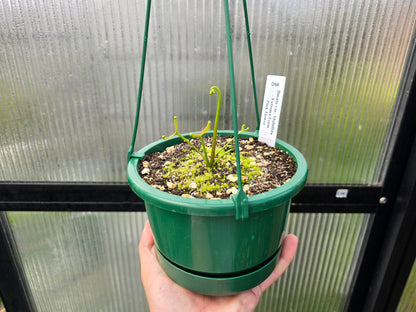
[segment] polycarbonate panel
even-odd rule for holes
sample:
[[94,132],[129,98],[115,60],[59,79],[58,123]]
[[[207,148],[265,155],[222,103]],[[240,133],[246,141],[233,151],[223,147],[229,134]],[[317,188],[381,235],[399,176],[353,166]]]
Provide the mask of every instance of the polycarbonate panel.
[[[126,154],[131,139],[137,91],[145,11],[145,0],[111,1],[58,1],[24,0],[20,1],[2,1],[0,5],[0,179],[18,181],[125,181]],[[278,136],[299,148],[305,155],[310,167],[309,182],[380,183],[374,176],[396,96],[415,25],[416,2],[411,0],[337,0],[257,1],[249,0],[248,4],[258,96],[261,107],[266,74],[283,75],[287,77],[280,127]],[[223,10],[221,4],[214,1],[164,1],[153,1],[143,102],[137,148],[173,131],[173,115],[178,115],[180,131],[197,131],[210,119],[214,119],[216,99],[208,95],[209,88],[214,84],[222,88],[224,103],[220,126],[228,129],[231,125],[231,114]],[[253,130],[256,126],[244,27],[242,1],[230,1],[234,48],[237,100],[240,124],[244,122]]]
[[291,214],[288,226],[288,232],[296,234],[299,239],[298,251],[291,265],[281,278],[264,293],[256,310],[257,312],[278,311],[309,312],[343,311],[348,301],[352,287],[354,273],[359,263],[359,256],[364,243],[364,234],[371,220],[371,216],[362,214]]
[[[145,213],[107,213],[9,212],[8,217],[18,248],[26,278],[39,311],[125,311],[147,311],[145,295],[140,280],[140,266],[137,247],[146,217]],[[297,311],[301,312],[316,311],[342,311],[350,293],[353,274],[358,262],[358,256],[363,245],[363,234],[367,228],[370,216],[361,214],[290,214],[287,231],[296,234],[299,238],[298,252],[291,266],[284,274],[263,296],[256,311]]]
[[403,312],[416,311],[416,262],[414,262],[411,272],[409,276],[404,290],[403,291],[400,301],[396,310],[396,312]]
[[147,304],[140,278],[140,263],[138,253],[138,245],[143,227],[147,218],[145,213],[80,213],[58,212],[15,212],[7,214],[13,232],[25,275],[29,286],[29,291],[33,297],[38,310],[43,312],[70,311],[84,312],[99,311],[148,311]]

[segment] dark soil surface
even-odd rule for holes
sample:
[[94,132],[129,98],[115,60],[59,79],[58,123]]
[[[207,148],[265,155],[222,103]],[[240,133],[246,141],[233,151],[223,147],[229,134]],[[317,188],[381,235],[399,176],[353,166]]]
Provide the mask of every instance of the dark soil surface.
[[[194,182],[188,188],[180,187],[182,181],[175,177],[166,177],[166,172],[165,167],[175,161],[179,160],[179,163],[189,155],[191,148],[186,142],[170,147],[164,151],[146,156],[138,166],[138,171],[141,177],[150,185],[163,191],[173,194],[186,197],[220,199],[230,198],[237,191],[236,170],[235,163],[219,165],[220,161],[215,168],[209,169],[202,165],[199,173],[204,174],[207,170],[211,170],[213,176],[211,184],[225,186],[213,191],[206,192],[198,190]],[[248,139],[240,138],[239,142],[240,146],[240,155],[248,157],[255,162],[260,170],[260,174],[251,180],[246,176],[242,176],[243,182],[243,188],[248,196],[259,194],[278,187],[290,180],[296,171],[296,164],[292,157],[286,152],[278,148],[268,146],[252,138]],[[222,146],[227,143],[227,138],[223,137],[217,137],[217,148]],[[205,137],[204,141],[207,147],[211,147],[212,137]],[[200,147],[200,143],[199,139],[192,139],[191,141],[195,146]],[[230,176],[234,174],[234,179]],[[234,148],[231,142],[231,148]]]

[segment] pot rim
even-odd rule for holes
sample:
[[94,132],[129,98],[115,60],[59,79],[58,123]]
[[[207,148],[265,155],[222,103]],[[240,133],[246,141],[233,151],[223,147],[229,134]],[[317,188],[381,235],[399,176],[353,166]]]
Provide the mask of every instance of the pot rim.
[[[134,192],[147,203],[155,205],[162,209],[169,210],[173,212],[193,215],[206,216],[235,216],[235,206],[232,199],[223,199],[217,200],[193,198],[187,198],[172,194],[156,189],[145,182],[140,176],[137,169],[138,164],[145,156],[157,151],[161,151],[170,146],[183,142],[179,137],[174,137],[168,140],[159,140],[147,145],[132,155],[127,166],[127,174],[129,185]],[[275,189],[259,194],[248,196],[249,215],[253,213],[264,211],[291,200],[304,186],[306,182],[308,171],[306,159],[295,147],[281,140],[277,139],[276,146],[288,152],[295,160],[297,167],[296,173],[289,181]],[[251,132],[244,132],[240,134],[241,138],[257,137],[257,133]],[[233,135],[233,131],[229,130],[219,130],[218,135]],[[189,133],[183,136],[189,137]]]

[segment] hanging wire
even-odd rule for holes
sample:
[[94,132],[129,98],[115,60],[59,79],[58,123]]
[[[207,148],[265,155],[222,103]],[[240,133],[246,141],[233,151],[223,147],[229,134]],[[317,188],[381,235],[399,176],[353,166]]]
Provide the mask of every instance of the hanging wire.
[[128,151],[127,158],[128,163],[133,152],[136,139],[140,111],[142,95],[144,75],[146,58],[147,48],[148,33],[150,18],[151,0],[148,0],[147,3],[146,16],[144,34],[142,53],[141,66],[140,76],[139,83],[138,96],[134,126],[133,135],[130,147]]
[[254,66],[252,54],[251,39],[251,34],[249,24],[248,14],[246,0],[243,0],[243,3],[245,20],[247,39],[248,48],[250,63],[251,74],[253,91],[253,95],[255,104],[255,108],[257,121],[257,125],[256,130],[259,130],[260,124],[260,118],[258,106],[256,87],[255,78]]
[[228,0],[224,0],[225,23],[226,27],[227,43],[228,60],[229,68],[230,84],[231,98],[232,108],[233,126],[235,141],[234,139],[235,149],[236,165],[238,180],[238,192],[234,194],[232,198],[235,204],[236,208],[236,219],[243,219],[248,217],[248,201],[247,196],[243,189],[242,183],[240,159],[238,125],[236,104],[235,85],[234,70],[233,61],[232,40],[230,23],[229,16],[229,9]]
[[[236,165],[238,180],[238,192],[232,198],[236,207],[236,219],[243,219],[248,217],[248,199],[246,194],[243,189],[240,158],[238,126],[236,100],[234,70],[233,59],[232,40],[229,13],[229,7],[228,0],[224,0],[224,6],[227,42],[227,47],[229,70],[230,82],[231,100],[232,108],[235,151],[236,161]],[[143,44],[138,94],[135,120],[132,141],[127,156],[127,161],[129,161],[132,156],[136,138],[141,104],[146,57],[149,24],[150,20],[151,0],[147,1],[145,26]],[[245,0],[243,2],[248,44],[252,81],[258,126],[257,125],[257,131],[260,123],[258,110],[254,70],[251,47],[250,34],[246,2]]]

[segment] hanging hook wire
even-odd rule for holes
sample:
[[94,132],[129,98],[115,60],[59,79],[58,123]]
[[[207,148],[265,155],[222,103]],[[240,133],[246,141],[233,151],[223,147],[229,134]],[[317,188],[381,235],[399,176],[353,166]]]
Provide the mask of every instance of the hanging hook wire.
[[128,163],[133,152],[136,139],[141,104],[143,85],[145,66],[146,57],[147,49],[148,33],[150,18],[151,0],[148,0],[147,3],[146,16],[144,33],[143,42],[142,54],[141,63],[140,77],[139,82],[138,97],[136,111],[135,121],[134,126],[133,135],[130,147],[127,154],[127,161]]

